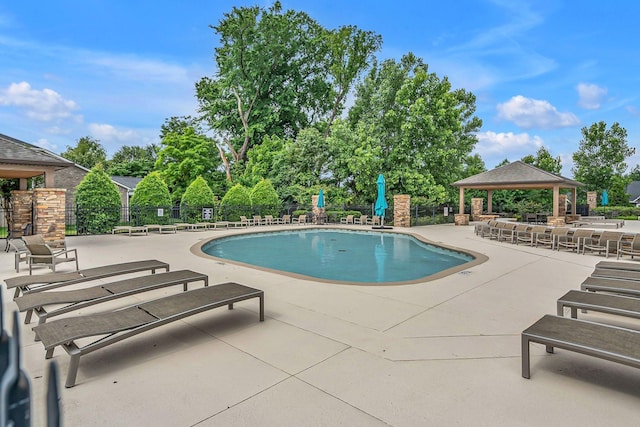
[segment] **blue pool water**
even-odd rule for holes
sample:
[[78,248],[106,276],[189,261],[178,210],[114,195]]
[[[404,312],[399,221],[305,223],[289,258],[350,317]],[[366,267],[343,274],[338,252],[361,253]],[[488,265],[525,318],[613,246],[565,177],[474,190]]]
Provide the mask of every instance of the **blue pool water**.
[[471,255],[427,244],[409,235],[368,231],[310,229],[297,231],[283,231],[237,235],[213,240],[202,245],[202,251],[211,256],[330,281],[364,283],[404,282],[420,279],[450,268],[464,264],[475,259]]

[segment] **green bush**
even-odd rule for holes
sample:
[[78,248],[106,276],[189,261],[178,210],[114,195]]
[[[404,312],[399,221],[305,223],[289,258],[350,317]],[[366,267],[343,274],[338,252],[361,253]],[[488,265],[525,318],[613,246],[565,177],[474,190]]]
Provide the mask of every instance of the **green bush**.
[[100,164],[92,169],[78,185],[75,192],[76,214],[76,225],[78,234],[95,234],[108,232],[120,222],[122,204],[120,194],[115,184],[111,179],[104,171]]
[[172,206],[170,193],[166,184],[158,172],[154,171],[143,178],[138,184],[131,199],[132,217],[136,224],[140,225],[158,223],[163,224],[167,224],[171,217]]
[[182,219],[189,222],[195,222],[202,221],[202,208],[213,208],[215,201],[215,197],[212,190],[204,179],[199,175],[187,188],[181,199],[180,208],[180,214]]
[[240,184],[237,184],[230,189],[229,189],[221,201],[221,209],[223,218],[230,221],[238,221],[241,215],[243,216],[252,217],[251,198],[249,190]]
[[266,179],[263,179],[254,186],[250,195],[253,212],[258,213],[261,215],[268,215],[279,216],[281,204],[279,197],[270,180]]
[[594,215],[603,216],[610,218],[631,217],[635,217],[637,218],[640,214],[640,208],[630,205],[625,206],[602,206],[596,207],[593,213]]

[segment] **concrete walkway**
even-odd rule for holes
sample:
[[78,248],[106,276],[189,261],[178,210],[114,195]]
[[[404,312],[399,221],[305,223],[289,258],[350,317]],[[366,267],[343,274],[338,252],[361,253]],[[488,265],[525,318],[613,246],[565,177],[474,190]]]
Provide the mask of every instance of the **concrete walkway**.
[[[68,238],[68,246],[78,249],[81,268],[148,258],[170,262],[172,270],[189,269],[209,274],[211,284],[233,281],[265,290],[266,320],[259,323],[257,300],[242,302],[232,312],[222,308],[179,321],[82,357],[76,387],[62,390],[63,421],[66,426],[252,426],[367,426],[384,425],[403,426],[446,425],[505,426],[632,425],[637,422],[640,404],[640,370],[561,350],[550,356],[541,345],[532,345],[532,379],[521,378],[520,333],[544,314],[555,314],[555,300],[571,289],[576,289],[603,257],[557,252],[482,239],[473,234],[473,227],[439,226],[415,227],[409,230],[434,241],[481,252],[490,258],[486,263],[435,281],[401,286],[346,286],[307,281],[197,257],[190,253],[191,246],[212,236],[246,231],[222,230],[141,236],[113,235]],[[33,341],[32,325],[22,325],[22,359],[32,383],[34,426],[44,425],[44,389],[46,365],[42,344]],[[101,305],[99,311],[175,292],[173,288]],[[14,277],[13,254],[1,253],[0,278]],[[640,322],[596,314],[586,314],[582,317],[640,327]],[[59,348],[55,354],[64,381],[70,357]],[[3,286],[5,323],[16,306]],[[640,231],[640,224],[630,221],[622,231]]]

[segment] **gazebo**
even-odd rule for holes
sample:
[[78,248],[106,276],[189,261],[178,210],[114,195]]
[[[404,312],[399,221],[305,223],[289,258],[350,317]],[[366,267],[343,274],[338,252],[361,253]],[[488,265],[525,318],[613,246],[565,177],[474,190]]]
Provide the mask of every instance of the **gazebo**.
[[570,189],[572,193],[572,199],[575,206],[578,187],[585,185],[573,180],[541,169],[521,161],[515,161],[488,171],[455,182],[451,185],[459,187],[460,195],[460,202],[459,217],[460,223],[468,223],[468,218],[464,213],[464,193],[465,189],[487,190],[487,212],[492,213],[492,194],[494,190],[510,190],[553,189],[553,217],[549,219],[555,223],[564,222],[565,211],[564,207],[565,203],[560,201],[560,189]]

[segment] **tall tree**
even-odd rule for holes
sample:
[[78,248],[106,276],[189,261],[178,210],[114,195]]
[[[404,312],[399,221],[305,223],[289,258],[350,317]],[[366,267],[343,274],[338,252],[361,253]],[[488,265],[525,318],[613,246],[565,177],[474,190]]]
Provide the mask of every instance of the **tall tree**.
[[560,156],[553,157],[547,148],[542,145],[538,150],[535,155],[530,155],[524,156],[521,160],[525,163],[530,164],[536,167],[549,172],[556,174],[560,174],[562,168],[562,164]]
[[90,169],[99,164],[106,164],[106,151],[97,139],[87,136],[77,139],[75,148],[68,146],[65,152],[61,153],[61,156],[73,162],[86,168]]
[[625,176],[627,166],[626,159],[635,154],[635,149],[627,144],[627,131],[616,122],[609,129],[604,121],[591,124],[590,128],[582,127],[582,137],[578,150],[573,155],[574,166],[573,171],[575,179],[586,184],[586,189],[592,191],[600,191],[608,189],[610,204],[625,204],[629,202],[626,193],[626,186],[629,180]]
[[107,171],[109,175],[127,176],[136,177],[144,177],[153,170],[159,148],[158,146],[152,144],[145,147],[135,146],[122,146],[113,156],[108,162],[108,167]]

